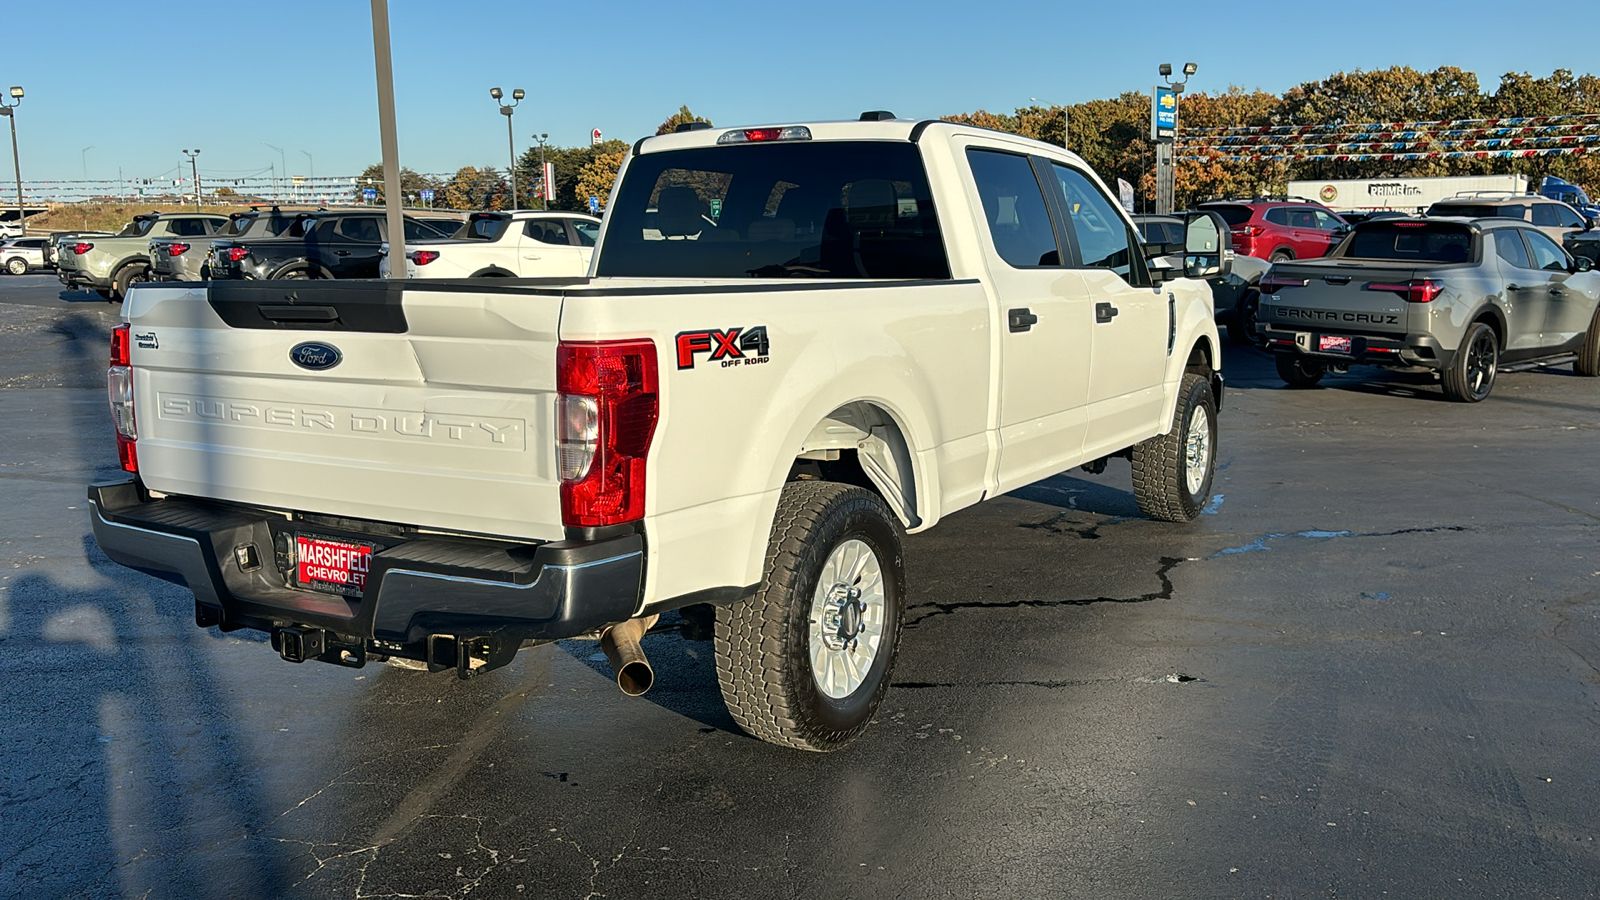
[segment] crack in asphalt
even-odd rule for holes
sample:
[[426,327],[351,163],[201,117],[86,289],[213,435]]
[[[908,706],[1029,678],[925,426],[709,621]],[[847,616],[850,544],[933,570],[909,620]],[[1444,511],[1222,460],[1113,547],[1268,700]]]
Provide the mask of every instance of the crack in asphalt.
[[1266,544],[1270,541],[1285,538],[1312,538],[1316,539],[1389,537],[1402,535],[1450,532],[1467,532],[1476,530],[1466,526],[1432,526],[1405,528],[1391,531],[1359,533],[1343,530],[1337,531],[1311,530],[1289,533],[1268,533],[1261,536],[1251,543],[1242,546],[1223,549],[1205,558],[1212,559],[1254,551],[1272,549]]
[[1127,604],[1172,599],[1173,585],[1169,577],[1171,570],[1190,559],[1182,557],[1160,557],[1160,565],[1154,574],[1161,586],[1158,590],[1127,598],[1105,597],[1063,599],[1059,600],[1027,599],[994,602],[962,601],[947,603],[924,603],[909,607],[907,611],[932,607],[930,611],[906,621],[902,627],[908,630],[931,618],[952,614],[963,609],[988,608],[1046,608],[1084,606],[1105,603]]

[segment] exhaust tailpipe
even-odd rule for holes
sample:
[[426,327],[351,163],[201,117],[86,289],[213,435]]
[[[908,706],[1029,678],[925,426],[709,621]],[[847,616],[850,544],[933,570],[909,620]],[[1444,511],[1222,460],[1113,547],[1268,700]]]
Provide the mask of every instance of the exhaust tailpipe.
[[640,644],[641,639],[660,617],[654,616],[631,619],[607,628],[601,635],[601,647],[613,668],[619,688],[628,696],[640,696],[647,692],[653,684],[653,670]]

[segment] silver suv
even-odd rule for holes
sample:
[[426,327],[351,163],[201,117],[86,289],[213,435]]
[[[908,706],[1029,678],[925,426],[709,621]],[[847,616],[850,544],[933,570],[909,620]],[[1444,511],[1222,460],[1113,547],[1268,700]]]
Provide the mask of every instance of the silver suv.
[[1559,245],[1563,243],[1567,235],[1589,230],[1594,224],[1566,203],[1536,195],[1501,192],[1480,193],[1436,201],[1426,212],[1427,216],[1447,216],[1469,218],[1509,218],[1524,221],[1545,232]]

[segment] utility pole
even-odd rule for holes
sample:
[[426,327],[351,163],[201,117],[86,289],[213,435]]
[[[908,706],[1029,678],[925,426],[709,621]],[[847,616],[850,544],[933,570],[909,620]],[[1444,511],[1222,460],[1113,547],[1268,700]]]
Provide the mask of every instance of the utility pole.
[[[288,175],[286,161],[283,148],[278,147],[262,141],[264,146],[267,146],[280,154],[280,166],[277,171],[282,173],[282,178],[287,181]],[[275,189],[279,196],[274,199],[280,199],[282,192],[280,183]]]
[[525,92],[519,88],[512,90],[512,101],[509,105],[500,101],[504,95],[501,89],[497,86],[491,88],[490,95],[499,105],[501,113],[507,118],[508,138],[508,147],[510,163],[509,174],[511,193],[511,209],[518,209],[516,171],[516,158],[512,125],[513,110],[525,96]]
[[406,268],[403,261],[405,242],[401,205],[401,189],[389,22],[387,0],[371,0],[371,4],[376,77],[378,98],[387,230],[391,257],[389,278],[405,278]]
[[8,93],[12,101],[8,104],[0,97],[0,114],[9,119],[17,192],[18,227],[26,234],[25,212],[20,171],[20,161],[16,133],[14,109],[19,106],[25,92],[21,86],[10,86]]
[[197,158],[201,151],[198,148],[192,151],[185,149],[182,152],[190,163],[195,192],[195,201],[196,211],[199,212],[201,203],[201,188],[197,171]]

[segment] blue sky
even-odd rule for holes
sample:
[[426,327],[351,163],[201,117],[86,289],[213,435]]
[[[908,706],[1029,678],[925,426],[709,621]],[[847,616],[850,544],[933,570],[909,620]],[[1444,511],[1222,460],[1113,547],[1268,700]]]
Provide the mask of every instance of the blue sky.
[[[569,3],[390,0],[402,165],[427,173],[506,163],[506,127],[487,91],[492,85],[529,91],[514,119],[519,152],[541,130],[558,146],[584,143],[591,128],[632,142],[683,104],[723,125],[847,117],[878,108],[917,118],[984,108],[1007,112],[1036,96],[1060,104],[1149,88],[1159,61],[1198,63],[1191,90],[1217,91],[1233,84],[1276,92],[1341,70],[1456,65],[1475,72],[1490,90],[1505,71],[1593,70],[1593,40],[1550,41],[1503,3],[1456,0],[1446,5],[1393,3],[1191,3],[1158,19],[1141,4],[995,1],[981,3],[763,2],[641,2]],[[290,174],[307,174],[312,153],[317,175],[351,174],[379,158],[369,5],[365,0],[226,0],[216,3],[79,0],[67,4],[12,1],[4,5],[0,87],[21,83],[28,91],[17,120],[25,180],[82,178],[85,154],[90,178],[147,177],[175,170],[183,148],[199,147],[202,178],[264,171],[285,149]]]

